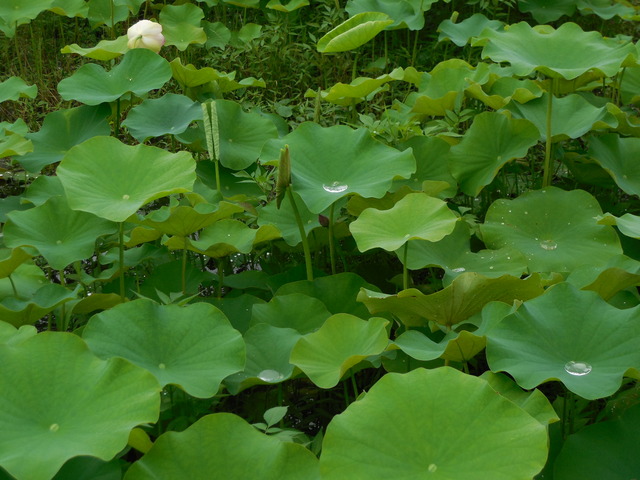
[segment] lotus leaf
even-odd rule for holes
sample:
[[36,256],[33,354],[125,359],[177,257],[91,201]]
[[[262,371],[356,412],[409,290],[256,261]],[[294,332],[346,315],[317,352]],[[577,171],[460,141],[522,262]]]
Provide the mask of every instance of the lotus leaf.
[[146,100],[131,110],[122,125],[126,126],[133,137],[141,143],[152,137],[157,137],[167,134],[175,135],[184,132],[193,121],[202,120],[202,110],[199,103],[194,102],[184,95],[168,94],[160,98]]
[[455,23],[449,19],[442,21],[438,27],[439,34],[438,41],[449,40],[461,48],[468,43],[475,37],[477,37],[485,28],[499,31],[503,30],[504,23],[497,20],[490,20],[481,13],[475,13],[474,15],[458,23]]
[[2,157],[9,156],[18,156],[27,154],[33,150],[33,146],[30,140],[24,138],[22,135],[9,133],[11,134],[0,134],[0,154]]
[[521,387],[528,389],[551,380],[559,380],[571,391],[589,400],[609,396],[619,389],[624,375],[631,369],[633,377],[640,375],[640,325],[637,321],[639,308],[620,310],[608,304],[594,292],[579,290],[567,283],[561,283],[550,288],[544,295],[524,303],[516,312],[506,317],[488,333],[487,358],[491,371],[506,371],[513,376]]
[[[259,226],[272,225],[276,227],[281,233],[283,239],[288,245],[293,246],[300,244],[302,240],[299,228],[293,210],[289,195],[284,197],[279,209],[276,205],[274,201],[259,209],[257,222]],[[313,229],[321,226],[317,215],[310,212],[298,194],[293,191],[293,196],[307,236]]]
[[189,478],[193,480],[210,480],[214,479],[241,480],[256,478],[263,480],[319,480],[318,465],[316,457],[307,449],[301,445],[285,442],[261,433],[238,416],[227,413],[218,413],[203,417],[183,432],[168,432],[162,435],[147,454],[127,471],[124,480],[170,480],[178,478]]
[[[71,459],[66,462],[53,479],[54,480],[121,480],[122,474],[120,460],[116,459],[106,462],[94,457],[86,456],[79,456]],[[136,428],[131,431],[140,430]]]
[[14,248],[10,249],[6,248],[2,248],[0,251],[0,278],[5,278],[12,274],[14,270],[26,261],[32,258],[33,255],[21,248]]
[[596,31],[586,32],[573,22],[564,23],[557,29],[547,26],[530,27],[525,21],[510,26],[502,32],[486,29],[482,34],[484,46],[482,54],[483,58],[489,58],[495,62],[509,62],[515,74],[519,76],[527,76],[533,72],[537,71],[549,77],[573,80],[591,71],[607,78],[616,75],[621,68],[635,64],[635,48],[633,44],[621,44],[617,40],[604,38]]
[[20,98],[35,98],[38,90],[37,85],[28,86],[22,78],[14,76],[0,82],[0,103],[8,100],[12,100],[16,101]]
[[359,13],[370,12],[381,12],[386,14],[395,21],[386,28],[390,30],[402,28],[407,28],[411,30],[422,30],[425,24],[423,5],[423,0],[349,0],[346,5],[345,9],[351,18]]
[[608,134],[590,139],[590,148],[589,153],[612,177],[621,189],[630,194],[635,195],[640,195],[640,166],[634,160],[640,152],[640,139],[636,138],[622,138],[615,134]]
[[138,11],[140,6],[145,0],[88,0],[89,9],[88,12],[88,17],[93,27],[104,24],[112,28],[115,24],[127,19],[130,14],[135,15]]
[[[547,436],[545,427],[518,406],[500,396],[485,380],[445,367],[432,370],[417,369],[406,374],[387,374],[373,386],[364,398],[351,404],[344,413],[334,417],[327,428],[320,463],[322,479],[375,480],[393,478],[431,478],[477,480],[511,480],[531,478],[543,468],[547,455]],[[469,428],[469,418],[473,419],[473,428]],[[438,412],[429,415],[423,412]]]
[[604,225],[615,225],[623,235],[636,239],[640,239],[640,217],[629,213],[626,213],[619,217],[616,217],[608,213],[598,220],[598,223]]
[[570,17],[575,13],[576,7],[576,0],[518,0],[518,9],[524,13],[531,13],[535,20],[542,24],[548,23],[556,20],[565,15]]
[[255,304],[267,303],[262,299],[249,294],[243,294],[236,297],[224,297],[220,299],[212,298],[206,300],[221,310],[227,317],[235,329],[245,334],[249,327],[252,315],[252,309]]
[[[57,284],[45,284],[41,286],[34,292],[28,295],[20,287],[19,279],[20,274],[25,271],[18,268],[12,278],[17,287],[20,297],[4,297],[0,302],[0,317],[4,321],[9,323],[17,327],[24,325],[29,325],[33,324],[58,307],[76,298],[76,294],[65,288]],[[5,282],[0,283],[3,288]]]
[[449,164],[452,175],[457,179],[463,192],[471,196],[477,196],[484,186],[488,185],[495,177],[504,164],[516,158],[525,157],[530,147],[538,143],[539,135],[538,129],[530,121],[521,119],[512,119],[505,115],[494,112],[485,112],[475,116],[473,123],[459,144],[452,147],[449,156]]
[[621,3],[617,1],[612,2],[609,0],[577,0],[577,5],[578,9],[582,15],[593,14],[607,21],[615,16],[618,16],[626,20],[632,20],[637,21],[638,18],[636,9],[631,4]]
[[282,5],[281,0],[268,0],[270,1],[266,4],[266,8],[288,13],[298,9],[309,5],[309,0],[291,0],[284,2],[286,3]]
[[61,49],[61,53],[74,53],[89,58],[104,61],[108,61],[118,57],[126,53],[129,49],[127,45],[128,39],[127,35],[123,35],[113,40],[102,40],[92,47],[85,48],[81,47],[77,44],[73,44],[67,45]]
[[122,222],[148,202],[175,193],[182,193],[190,191],[195,180],[195,162],[187,152],[171,153],[159,148],[144,145],[128,146],[112,137],[95,137],[70,149],[58,167],[57,174],[65,189],[71,209],[86,211],[115,222]]
[[83,0],[54,0],[49,10],[59,15],[64,15],[68,17],[75,17],[86,18],[88,13],[88,4]]
[[302,370],[312,382],[321,388],[327,389],[336,386],[343,375],[352,367],[368,357],[382,353],[387,346],[389,341],[386,327],[389,322],[383,318],[373,317],[367,321],[349,314],[337,314],[328,318],[322,327],[315,332],[306,335],[297,342],[291,353],[290,362]]
[[0,344],[12,345],[16,345],[36,335],[37,331],[32,325],[24,325],[18,329],[12,325],[3,321],[0,321]]
[[510,77],[500,77],[482,86],[478,84],[471,85],[466,91],[468,95],[481,101],[492,108],[497,110],[502,108],[514,100],[520,104],[524,104],[542,96],[543,92],[539,84],[530,79],[521,79],[508,76]]
[[414,288],[401,291],[396,295],[390,295],[373,292],[363,288],[358,295],[358,300],[364,303],[372,314],[383,312],[391,312],[407,326],[427,326],[429,320],[448,327],[462,322],[481,311],[488,302],[496,301],[511,304],[515,301],[524,301],[541,295],[544,291],[540,277],[535,274],[523,279],[506,275],[492,280],[477,273],[467,272],[455,278],[449,286],[435,293],[426,295]]
[[29,246],[36,248],[54,269],[61,270],[75,261],[91,257],[94,253],[96,238],[107,234],[114,233],[117,229],[113,223],[85,212],[71,210],[65,198],[57,196],[51,198],[43,205],[21,212],[13,212],[8,215],[9,221],[5,224],[3,232],[5,245],[10,247]]
[[242,370],[245,360],[245,347],[240,333],[233,329],[224,314],[214,306],[204,303],[198,303],[182,307],[175,305],[158,305],[148,300],[138,299],[115,307],[92,317],[83,332],[83,337],[91,350],[101,358],[122,357],[152,373],[161,385],[174,384],[179,386],[191,395],[201,398],[208,398],[216,394],[223,379],[227,376]]
[[480,227],[483,240],[488,247],[494,249],[507,248],[520,251],[525,257],[530,272],[568,272],[584,264],[604,265],[611,257],[622,253],[618,237],[612,227],[597,224],[595,218],[603,213],[594,197],[582,190],[565,191],[555,187],[550,187],[541,190],[528,192],[513,200],[500,199],[495,202],[488,209],[484,223]]
[[50,8],[54,0],[32,0],[28,2],[21,0],[4,0],[0,6],[0,29],[7,37],[12,38],[15,34],[16,26],[27,23],[34,19],[42,12]]
[[367,129],[361,128],[355,130],[343,125],[324,128],[315,123],[305,122],[290,134],[281,139],[268,142],[262,152],[261,158],[274,159],[279,157],[280,148],[289,145],[291,160],[292,188],[300,195],[311,212],[317,214],[321,213],[343,196],[355,193],[365,197],[381,198],[389,189],[395,176],[409,178],[416,168],[415,160],[410,149],[401,152],[374,140]]
[[211,22],[203,21],[202,24],[207,37],[206,48],[214,48],[224,49],[228,44],[231,38],[231,32],[225,24],[221,22]]
[[[78,336],[69,333],[45,332],[34,336],[15,346],[0,345],[0,360],[6,371],[0,378],[0,422],[3,426],[0,436],[0,465],[19,480],[49,480],[67,459],[80,455],[90,455],[108,461],[126,446],[130,430],[137,425],[158,420],[160,406],[159,387],[152,375],[122,359],[100,360],[91,354],[87,346]],[[37,448],[38,456],[25,462],[25,455]]]
[[279,295],[274,297],[267,303],[254,305],[251,322],[252,326],[262,323],[268,324],[274,327],[293,329],[302,335],[310,333],[320,328],[331,315],[326,306],[319,299],[301,294],[297,293],[287,295]]
[[319,52],[325,53],[342,52],[352,50],[366,43],[394,22],[387,14],[379,12],[362,12],[353,16],[326,34],[318,41],[317,48]]
[[440,240],[454,230],[458,218],[447,206],[445,202],[422,193],[412,193],[400,200],[393,208],[387,210],[365,209],[357,219],[350,224],[350,229],[361,252],[374,248],[382,248],[388,251],[395,251],[412,239],[421,239],[435,242]]
[[167,46],[174,45],[178,50],[183,51],[191,44],[204,44],[207,39],[205,32],[200,26],[204,16],[204,12],[198,6],[187,3],[182,5],[173,5],[165,6],[161,11],[159,17],[160,24],[163,26],[163,34],[165,37]]
[[111,115],[111,109],[106,105],[98,106],[83,106],[70,109],[53,111],[46,116],[39,132],[26,135],[33,144],[33,152],[25,155],[19,159],[20,164],[29,171],[36,173],[41,171],[43,167],[61,161],[69,149],[95,136],[108,136],[111,130],[107,117]]
[[62,80],[58,85],[58,91],[64,100],[75,100],[90,105],[97,105],[101,103],[115,101],[129,92],[139,96],[147,93],[151,90],[161,88],[171,77],[171,69],[167,61],[150,50],[138,48],[129,51],[125,54],[121,62],[108,72],[102,67],[96,64],[86,64],[79,68],[73,75]]

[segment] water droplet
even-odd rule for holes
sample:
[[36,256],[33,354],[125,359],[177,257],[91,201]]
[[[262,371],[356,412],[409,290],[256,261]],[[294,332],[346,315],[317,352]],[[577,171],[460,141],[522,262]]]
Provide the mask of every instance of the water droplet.
[[507,256],[507,260],[511,260],[511,257],[509,256]]
[[62,244],[62,240],[57,240],[56,243],[57,244],[59,245]]
[[410,234],[405,234],[404,237],[405,239],[409,239],[411,236]]
[[528,211],[525,211],[524,214],[527,215],[528,215]]
[[326,191],[330,193],[339,193],[343,192],[348,189],[348,185],[340,183],[341,182],[335,181],[328,185],[324,184],[323,185],[323,189]]
[[283,379],[284,379],[284,375],[283,375],[279,372],[275,370],[269,369],[267,369],[262,371],[257,375],[259,379],[260,379],[266,382],[277,382]]
[[554,242],[550,240],[545,240],[540,243],[540,247],[546,250],[554,250],[557,248],[557,244]]
[[56,423],[54,423],[50,425],[49,430],[52,432],[57,432],[59,429],[59,425]]
[[437,465],[435,464],[430,464],[428,467],[428,472],[432,473],[436,472],[437,468]]
[[592,366],[586,362],[570,361],[564,365],[565,371],[571,375],[578,376],[583,376],[589,374],[592,370]]
[[158,366],[159,369],[164,370],[166,367],[167,366],[163,363],[160,363]]
[[451,270],[452,272],[459,273],[464,272],[466,269],[463,267],[458,267],[460,268],[455,268]]
[[129,200],[130,198],[131,197],[127,194],[124,194],[122,197],[123,200]]
[[495,268],[492,266],[490,266],[489,269],[492,270]]

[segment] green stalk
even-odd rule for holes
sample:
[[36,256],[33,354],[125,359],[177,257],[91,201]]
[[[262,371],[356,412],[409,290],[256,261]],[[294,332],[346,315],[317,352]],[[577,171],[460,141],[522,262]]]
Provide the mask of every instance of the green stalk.
[[114,126],[114,135],[117,139],[118,138],[120,133],[120,129],[121,107],[121,101],[119,97],[116,101],[116,110]]
[[124,260],[124,222],[120,222],[119,225],[119,277],[120,295],[123,302],[126,301],[125,292],[124,269],[125,271]]
[[409,289],[408,288],[408,281],[409,277],[407,265],[407,259],[408,245],[408,241],[404,244],[403,257],[403,290]]
[[8,278],[10,282],[13,292],[15,297],[19,299],[20,298],[15,284],[11,276],[12,275],[8,275]]
[[552,165],[551,166],[552,148],[552,123],[553,101],[554,91],[557,83],[556,79],[550,79],[550,86],[548,94],[548,99],[546,117],[546,137],[545,154],[544,167],[543,182],[542,186],[545,187],[550,186]]
[[[185,247],[183,248],[182,257],[181,279],[182,287],[182,291],[183,295],[186,295],[186,274],[187,252],[187,246],[185,241]],[[187,239],[184,240],[188,241]]]
[[329,247],[330,255],[331,271],[332,275],[336,275],[335,245],[333,224],[334,220],[334,207],[335,203],[333,203],[330,208],[329,217],[328,231],[329,239]]
[[307,280],[313,281],[313,276],[312,263],[309,244],[300,214],[295,201],[292,191],[291,186],[288,186],[286,190],[288,196],[291,203],[295,218],[298,226],[302,241],[305,260]]

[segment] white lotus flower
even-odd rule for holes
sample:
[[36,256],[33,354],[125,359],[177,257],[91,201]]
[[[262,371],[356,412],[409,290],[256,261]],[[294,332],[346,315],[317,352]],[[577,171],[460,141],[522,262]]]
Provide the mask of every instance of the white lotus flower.
[[158,53],[165,42],[165,38],[162,34],[162,27],[159,23],[148,20],[141,20],[129,28],[127,32],[129,49],[138,48],[146,48]]

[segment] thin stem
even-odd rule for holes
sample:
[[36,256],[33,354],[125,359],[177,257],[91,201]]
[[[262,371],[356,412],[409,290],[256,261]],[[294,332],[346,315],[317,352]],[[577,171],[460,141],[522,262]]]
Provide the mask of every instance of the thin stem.
[[286,191],[288,196],[291,203],[294,214],[299,230],[301,236],[305,260],[306,272],[308,282],[309,281],[313,281],[313,274],[312,263],[309,244],[300,214],[295,201],[292,191],[291,186],[288,186]]
[[15,284],[11,276],[12,275],[8,275],[8,278],[12,288],[14,295],[16,298],[20,298]]
[[335,203],[333,203],[330,208],[329,217],[328,231],[329,239],[329,247],[330,255],[331,271],[332,275],[336,275],[336,266],[335,249],[334,230],[333,226],[334,218],[334,209]]
[[357,383],[355,377],[355,370],[354,372],[352,368],[351,370],[351,382],[353,390],[354,396],[354,400],[358,398],[359,394]]
[[220,258],[217,263],[218,279],[219,285],[218,283],[217,297],[219,301],[222,297],[223,290],[224,272],[225,263],[222,258]]
[[[182,255],[181,281],[182,287],[182,291],[183,295],[186,295],[186,274],[187,252],[187,246],[185,242],[185,247],[183,248]],[[188,243],[188,239],[184,239],[187,241]]]
[[415,35],[412,53],[411,60],[411,66],[415,66],[415,63],[417,55],[417,51],[419,36],[420,31],[416,29]]
[[120,128],[121,106],[121,101],[119,97],[116,101],[116,110],[114,126],[114,135],[117,139],[118,138],[120,133]]
[[408,281],[409,277],[407,265],[407,260],[408,246],[409,242],[408,241],[404,244],[403,255],[403,290],[409,289],[408,288]]
[[221,185],[219,167],[219,161],[215,158],[214,164],[215,168],[216,184],[216,188],[218,192],[222,195],[221,189]]
[[548,97],[546,117],[546,137],[545,154],[544,167],[543,182],[542,186],[545,187],[550,186],[552,165],[551,166],[552,148],[552,123],[553,99],[555,88],[557,83],[557,79],[550,79],[550,87],[548,93]]
[[126,300],[125,293],[125,285],[124,272],[125,268],[124,263],[124,222],[120,222],[119,225],[119,273],[120,295],[123,302]]

